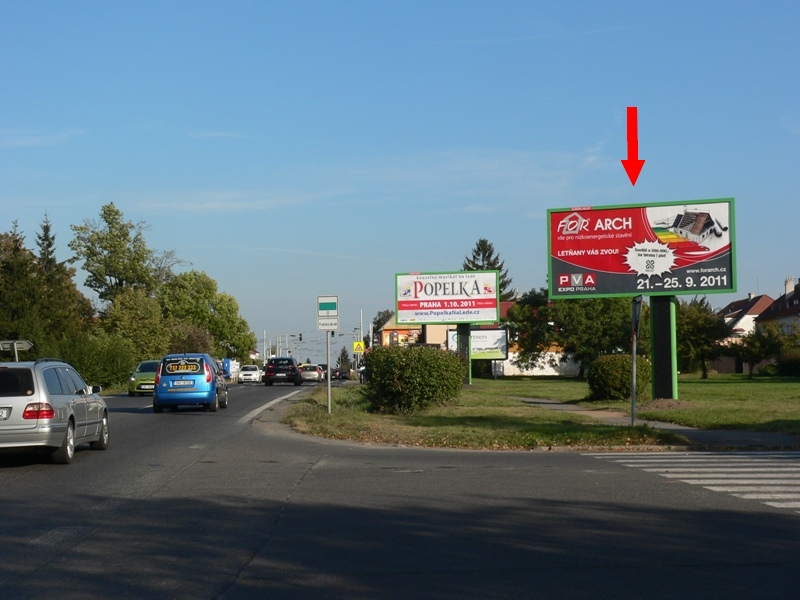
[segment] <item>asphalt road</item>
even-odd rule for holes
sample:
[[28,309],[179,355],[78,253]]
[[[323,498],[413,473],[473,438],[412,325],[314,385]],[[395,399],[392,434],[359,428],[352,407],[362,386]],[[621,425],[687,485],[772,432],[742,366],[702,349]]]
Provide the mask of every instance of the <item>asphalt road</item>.
[[[280,423],[280,414],[299,389],[291,386],[231,385],[230,407],[217,413],[189,410],[153,415],[147,398],[111,397],[111,447],[104,453],[81,447],[72,465],[60,466],[18,453],[0,455],[0,585],[3,598],[409,599],[519,598],[783,598],[795,596],[800,553],[800,514],[795,510],[716,491],[609,457],[569,452],[475,452],[354,444],[299,436]],[[800,471],[800,456],[787,453],[778,457]],[[712,459],[724,463],[736,453]]]

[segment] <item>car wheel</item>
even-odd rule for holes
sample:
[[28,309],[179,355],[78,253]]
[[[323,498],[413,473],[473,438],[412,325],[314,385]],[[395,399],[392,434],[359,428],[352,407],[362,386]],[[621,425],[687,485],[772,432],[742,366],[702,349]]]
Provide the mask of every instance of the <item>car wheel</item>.
[[302,379],[296,379],[294,383],[295,386],[300,386],[302,383]]
[[153,405],[153,411],[158,414],[163,413],[164,408],[162,407],[164,406],[159,405],[154,402]]
[[61,446],[52,453],[53,462],[60,464],[67,464],[71,463],[74,456],[75,450],[74,425],[72,421],[70,420]]
[[223,399],[220,403],[220,407],[224,409],[228,409],[228,392],[226,391]]
[[101,428],[98,440],[90,443],[90,448],[94,450],[105,450],[108,448],[109,438],[109,427],[108,418],[107,414],[104,414],[102,419]]
[[217,412],[219,409],[220,404],[218,396],[215,395],[213,402],[206,407],[209,411],[213,412]]
[[134,392],[129,391],[128,393],[129,397],[133,397],[135,395]]
[[267,386],[272,386],[273,382],[271,381],[266,381],[265,384]]

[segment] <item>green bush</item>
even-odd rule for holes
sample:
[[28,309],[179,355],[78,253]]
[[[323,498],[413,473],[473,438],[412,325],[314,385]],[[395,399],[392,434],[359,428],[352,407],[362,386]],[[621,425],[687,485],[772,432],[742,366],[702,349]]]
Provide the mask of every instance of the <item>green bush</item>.
[[110,335],[101,331],[94,335],[64,337],[54,345],[55,355],[73,366],[82,376],[88,385],[100,385],[105,388],[123,384],[137,364],[132,346],[128,340],[117,334]]
[[459,397],[462,384],[466,376],[466,366],[457,354],[430,347],[380,347],[371,348],[365,355],[365,368],[367,381],[363,391],[373,411],[394,414],[410,414],[434,405],[446,405]]
[[[588,400],[625,400],[631,398],[631,384],[632,366],[631,355],[627,354],[602,355],[593,362],[587,379],[590,390]],[[650,399],[651,393],[651,364],[645,357],[637,356],[637,399],[644,400]]]

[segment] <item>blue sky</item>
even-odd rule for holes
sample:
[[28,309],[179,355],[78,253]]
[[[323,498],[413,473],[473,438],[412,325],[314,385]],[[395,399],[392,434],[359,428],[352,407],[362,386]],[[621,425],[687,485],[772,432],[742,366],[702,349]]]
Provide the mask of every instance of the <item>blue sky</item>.
[[[219,290],[233,295],[256,336],[304,332],[304,340],[316,340],[316,297],[339,295],[342,332],[349,332],[394,305],[394,275],[399,272],[458,270],[480,237],[491,241],[521,293],[547,285],[546,210],[574,206],[628,204],[735,197],[738,293],[707,297],[717,308],[750,292],[780,296],[787,275],[800,276],[800,241],[795,220],[800,189],[800,2],[781,2],[379,1],[217,2],[45,2],[0,2],[0,229],[8,232],[16,220],[32,249],[45,213],[53,221],[60,259],[69,257],[70,226],[98,217],[101,205],[113,201],[129,221],[148,223],[147,240],[153,250],[171,251],[218,282]],[[647,161],[634,188],[619,162],[626,157],[626,106],[639,107],[639,156]]]

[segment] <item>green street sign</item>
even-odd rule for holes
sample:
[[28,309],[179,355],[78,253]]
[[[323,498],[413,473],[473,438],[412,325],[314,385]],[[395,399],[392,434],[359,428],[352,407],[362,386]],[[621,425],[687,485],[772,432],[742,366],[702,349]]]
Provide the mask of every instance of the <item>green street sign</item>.
[[318,296],[317,299],[318,313],[318,317],[338,317],[338,296]]

